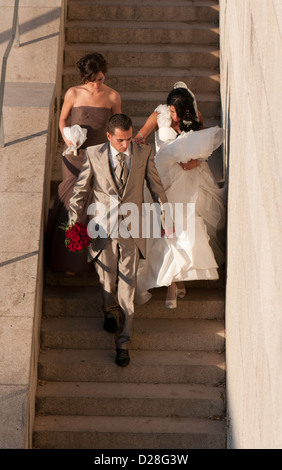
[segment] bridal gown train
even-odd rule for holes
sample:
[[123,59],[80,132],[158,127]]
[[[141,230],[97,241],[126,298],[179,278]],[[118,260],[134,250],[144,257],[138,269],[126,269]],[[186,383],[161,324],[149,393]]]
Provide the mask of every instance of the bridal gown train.
[[[169,108],[165,105],[160,105],[156,110],[158,114],[158,129],[155,134],[156,152],[155,163],[163,184],[169,202],[174,207],[174,203],[183,203],[183,223],[179,224],[178,218],[174,216],[175,232],[173,237],[166,238],[162,237],[155,238],[151,237],[146,239],[146,260],[140,260],[137,275],[136,303],[145,303],[151,296],[147,289],[163,286],[168,286],[174,281],[211,280],[218,279],[218,266],[224,262],[224,251],[217,234],[225,227],[225,207],[223,190],[219,188],[214,179],[206,160],[223,141],[223,130],[218,126],[198,131],[183,132],[180,136],[170,127],[171,123]],[[183,170],[179,162],[185,163],[192,159],[201,159],[200,166],[188,171]],[[144,193],[144,202],[151,202],[149,190],[145,186]]]

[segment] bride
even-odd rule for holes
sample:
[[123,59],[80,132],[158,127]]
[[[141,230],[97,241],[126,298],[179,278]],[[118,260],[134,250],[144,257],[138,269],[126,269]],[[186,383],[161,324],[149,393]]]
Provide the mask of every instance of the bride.
[[[224,250],[217,235],[225,227],[225,208],[223,190],[218,188],[208,165],[207,160],[214,150],[220,146],[223,140],[223,130],[217,126],[207,129],[203,129],[203,123],[201,114],[198,110],[196,100],[193,94],[183,82],[177,82],[167,98],[167,104],[159,105],[136,135],[134,140],[138,143],[144,143],[147,136],[154,130],[156,150],[155,163],[163,184],[169,202],[174,208],[181,203],[183,209],[181,215],[175,210],[173,214],[175,229],[173,236],[167,238],[163,237],[155,238],[151,236],[147,239],[146,260],[140,260],[137,276],[137,287],[136,302],[140,304],[144,303],[150,299],[151,295],[147,290],[155,287],[168,286],[165,304],[166,308],[177,308],[177,297],[184,297],[186,292],[183,281],[200,280],[213,280],[218,279],[218,266],[224,262]],[[144,195],[145,202],[150,202],[150,194],[145,186]]]

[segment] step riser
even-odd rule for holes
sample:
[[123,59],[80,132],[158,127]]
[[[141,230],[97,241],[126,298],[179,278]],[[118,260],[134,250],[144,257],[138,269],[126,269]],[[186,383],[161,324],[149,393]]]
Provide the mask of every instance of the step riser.
[[112,43],[116,44],[120,43],[131,44],[129,43],[148,44],[160,43],[163,44],[197,44],[218,45],[219,37],[217,31],[198,28],[192,29],[186,29],[170,30],[164,29],[156,30],[147,28],[145,29],[131,29],[121,28],[111,29],[102,27],[98,25],[95,27],[66,27],[66,40],[70,43],[96,43],[96,48],[99,49],[99,44],[108,43]]
[[[132,337],[132,342],[134,349],[144,350],[171,351],[175,350],[180,351],[190,350],[191,351],[224,351],[224,339],[220,335],[202,334],[191,334],[185,329],[182,334],[170,333],[159,335],[158,333],[154,334],[148,334],[144,335],[142,331],[136,331],[136,328]],[[70,332],[58,332],[54,330],[46,332],[41,331],[41,345],[43,348],[66,349],[91,349],[95,345],[95,349],[110,349],[114,344],[112,336],[103,331],[99,332],[98,331],[80,332],[76,331]],[[101,329],[102,331],[103,320],[101,320]]]
[[[73,287],[88,288],[93,286],[97,287],[99,284],[96,272],[78,276],[69,276],[57,273],[51,273],[48,269],[46,272],[46,285],[58,288],[59,286],[64,287]],[[217,281],[192,281],[188,283],[190,289],[198,288],[205,289],[214,287],[218,287]],[[131,117],[138,125],[138,129],[144,125],[146,118],[142,117],[143,116],[137,117]],[[208,120],[204,119],[204,121],[207,127],[216,125],[220,125],[220,121],[218,119],[212,120],[213,119]],[[161,292],[163,288],[159,288],[154,290],[154,292]],[[166,102],[164,101],[159,101],[158,104]],[[201,102],[201,110],[202,108],[203,101]]]
[[68,20],[99,20],[142,21],[177,21],[193,22],[197,21],[202,22],[210,22],[216,24],[218,23],[218,8],[214,7],[197,6],[173,7],[166,6],[162,7],[161,5],[156,6],[138,5],[133,6],[127,5],[112,5],[108,7],[102,5],[92,4],[83,4],[81,1],[79,4],[71,2],[69,7]]
[[[144,366],[135,367],[133,359],[131,366],[124,373],[124,381],[131,383],[178,383],[187,384],[192,383],[199,384],[222,383],[225,379],[225,370],[219,367],[208,365],[204,366],[194,365],[178,365],[152,366],[148,367]],[[99,366],[95,364],[82,364],[78,366],[71,364],[59,365],[55,363],[43,364],[39,363],[39,379],[49,381],[62,381],[87,382],[91,381],[108,382],[120,382],[121,377],[116,365],[112,368],[110,363],[108,366],[103,365]]]
[[102,399],[94,399],[90,397],[80,397],[76,398],[62,397],[59,399],[55,397],[48,397],[46,398],[37,398],[36,403],[36,411],[40,414],[63,415],[74,415],[93,416],[97,415],[110,416],[152,416],[156,417],[165,416],[199,417],[204,416],[218,416],[224,414],[224,408],[223,403],[220,399],[217,401],[196,399],[182,400],[166,400],[158,398],[154,400],[142,399],[129,399],[120,400],[116,398],[114,400]]
[[153,433],[144,434],[131,432],[127,433],[120,432],[114,433],[103,433],[87,431],[77,432],[73,431],[67,432],[46,431],[40,432],[34,431],[34,447],[41,449],[108,449],[110,444],[110,449],[206,449],[225,449],[225,436],[221,434],[215,435],[209,435],[208,433],[194,434],[190,431],[180,436],[175,434]]
[[117,52],[105,52],[98,46],[94,45],[90,47],[78,50],[65,50],[65,65],[72,66],[83,56],[88,53],[96,51],[96,46],[98,51],[102,53],[109,65],[109,67],[113,66],[118,67],[161,67],[174,68],[177,63],[177,67],[181,68],[200,67],[215,68],[219,67],[219,60],[217,51],[213,53],[207,52],[189,52],[188,50],[184,52],[172,52],[172,53],[165,51],[165,45],[163,52],[153,53],[155,52],[143,52],[139,51],[133,52],[124,52],[121,50]]
[[[145,98],[143,101],[135,100],[130,100],[122,99],[122,111],[126,114],[130,116],[143,116],[146,118],[154,111],[161,102],[152,100],[148,101]],[[221,107],[219,102],[213,101],[211,102],[198,100],[198,107],[205,119],[214,118],[212,119],[220,118]],[[164,95],[163,103],[167,102],[166,101],[166,97]],[[122,98],[122,93],[120,97]]]
[[[101,302],[100,294],[92,298],[94,299],[88,301],[81,299],[64,299],[66,300],[58,299],[46,299],[44,303],[44,315],[51,317],[63,316],[68,317],[85,317],[90,316],[102,318],[102,308],[97,307]],[[178,302],[177,313],[177,318],[211,319],[224,319],[224,301],[211,302],[211,303],[208,307],[204,308],[200,302],[189,302],[188,298],[186,301],[180,300]],[[154,309],[149,305],[137,306],[135,310],[135,318],[175,318],[176,312],[173,310],[165,308],[164,304],[165,294],[162,300],[154,300]]]
[[[140,76],[112,76],[108,73],[106,80],[106,84],[111,87],[120,92],[124,91],[128,92],[137,91],[147,91],[168,92],[172,89],[175,82],[178,81],[184,81],[194,93],[199,93],[203,92],[206,93],[219,92],[219,81],[217,76],[211,77],[193,76],[181,75],[173,77],[154,76],[154,77],[143,76],[141,71]],[[81,82],[77,74],[68,74],[63,76],[63,88],[67,89],[73,86],[81,84]]]

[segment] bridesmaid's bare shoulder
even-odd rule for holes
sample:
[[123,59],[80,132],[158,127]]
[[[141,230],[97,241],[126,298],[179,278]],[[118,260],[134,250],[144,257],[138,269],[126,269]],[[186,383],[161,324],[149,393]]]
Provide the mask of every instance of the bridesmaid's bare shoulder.
[[106,85],[105,86],[105,91],[107,95],[110,102],[111,107],[113,114],[116,113],[120,113],[121,111],[121,98],[119,93],[115,90]]

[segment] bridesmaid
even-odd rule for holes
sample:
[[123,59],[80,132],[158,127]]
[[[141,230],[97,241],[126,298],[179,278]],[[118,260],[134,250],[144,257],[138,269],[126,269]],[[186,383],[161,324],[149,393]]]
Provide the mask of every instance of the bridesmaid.
[[[92,264],[87,263],[87,253],[71,253],[64,246],[65,235],[60,226],[68,220],[69,201],[76,181],[84,161],[84,151],[86,147],[100,144],[106,142],[106,125],[110,116],[121,112],[121,99],[119,93],[108,86],[104,83],[107,70],[107,64],[103,56],[99,53],[91,53],[82,57],[76,64],[81,77],[81,85],[70,87],[66,92],[59,120],[59,128],[65,143],[64,150],[73,144],[65,138],[63,131],[64,127],[72,126],[76,124],[87,129],[87,139],[79,149],[77,155],[71,154],[62,156],[62,181],[59,185],[54,205],[50,212],[46,232],[46,263],[53,272],[64,272],[69,274],[80,273],[93,269]],[[87,207],[86,205],[84,222],[87,223]],[[70,124],[67,123],[70,116]]]

